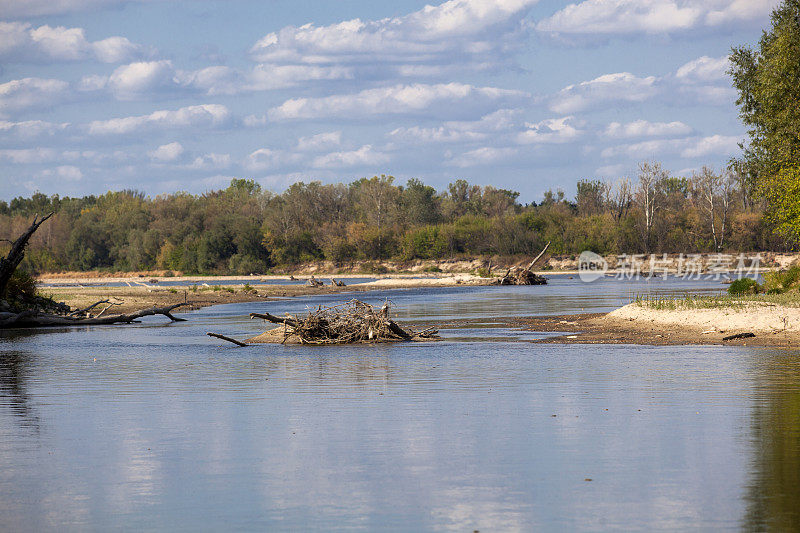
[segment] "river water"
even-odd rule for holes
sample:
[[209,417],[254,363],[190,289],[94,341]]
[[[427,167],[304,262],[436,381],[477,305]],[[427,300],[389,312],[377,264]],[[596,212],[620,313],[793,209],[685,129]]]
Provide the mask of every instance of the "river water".
[[673,347],[533,344],[529,341],[551,333],[522,332],[502,325],[501,317],[607,311],[645,293],[720,292],[719,281],[599,281],[589,284],[555,275],[547,287],[487,287],[386,291],[356,295],[375,304],[390,298],[402,323],[421,325],[471,317],[471,324],[443,328],[443,342],[342,347],[258,346],[239,348],[204,336],[207,330],[243,338],[262,332],[263,324],[246,318],[250,311],[293,312],[347,298],[342,295],[210,307],[185,315],[190,321],[171,324],[157,316],[137,325],[2,333],[0,342],[0,531],[214,530],[519,531],[544,530],[800,530],[800,352],[739,347],[695,346]]

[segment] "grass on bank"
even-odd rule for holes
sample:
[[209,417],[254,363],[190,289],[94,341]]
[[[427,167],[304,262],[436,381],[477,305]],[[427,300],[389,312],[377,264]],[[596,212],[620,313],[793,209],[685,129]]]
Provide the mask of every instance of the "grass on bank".
[[637,295],[632,303],[644,307],[657,310],[714,309],[735,309],[739,310],[754,305],[771,305],[795,308],[800,307],[800,266],[795,266],[786,270],[764,273],[764,283],[760,284],[755,280],[748,278],[743,278],[736,280],[730,284],[726,295],[705,296],[687,295],[682,298],[670,298],[661,296]]
[[660,296],[637,295],[632,303],[649,309],[662,310],[709,309],[731,309],[740,310],[752,305],[772,305],[795,308],[800,307],[800,292],[788,292],[777,294],[718,295],[712,296],[699,296],[686,294],[683,298],[672,298]]

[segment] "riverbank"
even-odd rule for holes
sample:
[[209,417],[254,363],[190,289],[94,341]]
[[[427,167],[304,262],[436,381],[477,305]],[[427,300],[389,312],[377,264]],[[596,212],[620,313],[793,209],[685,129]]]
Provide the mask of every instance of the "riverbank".
[[[66,303],[73,308],[82,308],[103,299],[117,304],[108,312],[125,313],[156,306],[164,306],[182,302],[189,303],[180,310],[185,312],[212,305],[266,301],[277,298],[294,297],[321,294],[352,293],[399,288],[409,288],[490,285],[494,279],[465,274],[434,277],[414,277],[392,276],[368,282],[337,286],[329,284],[319,287],[302,284],[282,284],[258,285],[258,281],[268,279],[290,281],[285,277],[210,277],[165,278],[183,284],[159,287],[157,283],[142,282],[138,284],[119,286],[97,285],[81,286],[81,283],[97,282],[97,278],[71,279],[69,286],[47,286],[40,291],[57,301]],[[45,278],[38,281],[43,284],[53,284],[55,280]],[[112,278],[103,278],[104,283],[120,282]],[[347,281],[352,278],[336,276],[337,280]],[[242,285],[241,280],[250,280],[252,284]],[[225,284],[234,280],[241,282],[237,284]]]
[[[565,335],[549,337],[537,342],[575,344],[703,345],[728,344],[754,346],[789,347],[800,346],[800,308],[788,302],[717,300],[701,299],[685,302],[680,300],[635,302],[607,314],[580,314],[508,319],[508,325],[534,331],[561,332]],[[253,280],[254,285],[241,285],[242,277],[186,278],[185,285],[160,286],[144,284],[129,286],[77,286],[78,279],[69,286],[48,287],[42,292],[75,308],[82,308],[100,300],[119,303],[107,312],[125,313],[156,306],[165,306],[186,301],[188,305],[181,310],[188,311],[212,305],[269,301],[273,299],[321,294],[349,293],[345,298],[356,297],[357,293],[384,289],[490,285],[493,279],[466,274],[450,276],[413,277],[397,275],[341,287],[330,284],[317,288],[306,284],[282,284],[256,285],[261,276]],[[753,337],[725,341],[724,337],[741,333],[754,333]],[[226,285],[224,281],[235,281],[239,283]],[[708,309],[697,306],[712,305]],[[336,277],[345,281],[352,278]]]
[[[651,309],[636,303],[632,303],[609,313],[568,315],[522,318],[513,323],[526,330],[548,332],[563,332],[564,335],[546,338],[537,342],[552,344],[629,344],[663,346],[668,345],[732,345],[793,348],[800,346],[800,308],[771,304],[752,304],[736,307],[709,309]],[[752,332],[753,337],[724,340],[728,336]]]

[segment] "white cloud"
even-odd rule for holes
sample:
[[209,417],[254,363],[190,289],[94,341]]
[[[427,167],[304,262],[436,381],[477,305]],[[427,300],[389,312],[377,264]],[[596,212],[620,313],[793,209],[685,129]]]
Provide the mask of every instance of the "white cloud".
[[298,156],[281,150],[275,150],[267,148],[261,148],[248,155],[244,163],[245,168],[252,171],[260,171],[277,168],[281,167],[285,165],[299,160]]
[[596,169],[595,172],[596,175],[602,177],[619,177],[620,175],[624,175],[625,172],[630,169],[629,165],[623,164],[619,164],[613,165],[602,166]]
[[96,58],[100,61],[107,63],[119,63],[133,59],[144,55],[144,49],[139,45],[133,43],[124,37],[115,36],[91,43],[92,50]]
[[136,62],[121,66],[115,69],[111,75],[107,77],[94,75],[84,77],[81,82],[81,89],[86,90],[98,90],[106,88],[114,94],[119,100],[131,100],[140,98],[162,90],[173,90],[178,87],[175,71],[170,60],[158,60],[160,61]]
[[244,126],[249,127],[260,127],[266,125],[268,121],[265,115],[260,116],[252,115],[248,115],[243,118],[242,122]]
[[29,78],[25,78],[17,80],[13,80],[0,85],[0,117],[5,115],[28,108],[39,107],[49,107],[63,100],[67,95],[69,86],[67,82],[55,79]]
[[0,160],[4,160],[16,164],[27,164],[54,161],[58,156],[57,152],[53,149],[41,148],[27,148],[25,149],[10,149],[0,150]]
[[673,93],[678,97],[679,103],[694,102],[720,106],[733,106],[737,98],[738,92],[732,87],[710,85],[700,86],[689,85],[687,86],[681,86],[677,88],[677,93]]
[[616,101],[621,102],[642,102],[656,95],[658,91],[656,78],[652,76],[641,78],[627,72],[604,75],[589,81],[567,86],[556,94],[549,105],[552,110],[559,113],[572,113],[592,107],[604,102]]
[[88,126],[88,132],[93,135],[107,135],[126,134],[149,129],[169,129],[187,127],[218,127],[230,121],[230,112],[225,106],[217,104],[207,104],[181,108],[177,110],[159,110],[148,115],[136,116],[105,120],[92,121]]
[[0,22],[0,57],[6,62],[39,61],[75,61],[94,59],[107,63],[115,63],[133,59],[144,54],[144,48],[131,42],[127,38],[116,36],[90,43],[86,38],[84,29],[80,28],[52,27],[46,24],[35,28],[30,24],[23,22]]
[[242,83],[239,73],[230,67],[224,66],[211,66],[195,71],[183,73],[181,79],[182,83],[192,86],[204,91],[208,94],[235,94],[239,89]]
[[572,116],[559,118],[547,119],[537,123],[529,123],[525,125],[527,129],[517,135],[517,142],[521,144],[557,144],[570,142],[580,137],[584,132],[578,128],[582,125]]
[[497,132],[509,130],[515,127],[515,120],[518,110],[502,109],[484,116],[476,121],[449,121],[440,126],[427,128],[418,126],[396,128],[387,134],[392,140],[414,144],[429,143],[450,143],[480,141]]
[[698,139],[683,149],[680,155],[686,158],[696,158],[706,156],[713,154],[726,155],[730,155],[739,152],[738,144],[742,141],[742,136],[732,136],[715,135]]
[[259,65],[247,71],[241,71],[225,66],[212,66],[193,71],[176,70],[170,60],[136,62],[118,67],[110,76],[94,75],[87,75],[80,81],[80,89],[87,91],[109,89],[119,100],[133,100],[161,93],[201,93],[209,96],[241,94],[247,92],[283,89],[314,81],[350,79],[354,76],[351,69],[336,67],[301,66],[295,65],[277,65],[271,66]]
[[735,136],[713,135],[713,136],[666,140],[654,140],[631,144],[621,145],[608,148],[602,151],[601,157],[608,158],[622,156],[638,160],[643,160],[669,154],[677,154],[684,158],[697,158],[712,155],[733,155],[739,151],[738,144],[743,138]]
[[347,65],[357,68],[369,69],[372,75],[398,74],[413,75],[441,75],[440,67],[449,68],[455,66],[480,69],[500,62],[514,49],[523,43],[527,28],[523,20],[527,12],[538,0],[450,0],[436,6],[429,6],[407,15],[372,21],[355,19],[324,26],[309,24],[298,27],[287,27],[262,37],[251,49],[251,54],[256,61],[278,65]]
[[332,131],[318,134],[312,136],[299,138],[297,144],[297,150],[307,152],[316,152],[330,149],[341,145],[342,139],[342,131]]
[[388,135],[395,140],[413,144],[434,143],[454,143],[476,141],[484,140],[487,136],[487,133],[453,127],[446,125],[428,128],[419,126],[403,127],[397,128],[391,131]]
[[778,0],[586,0],[579,3],[570,4],[550,17],[540,21],[536,26],[538,31],[565,34],[631,34],[638,33],[661,34],[687,30],[698,27],[713,26],[735,22],[758,20],[765,20],[774,6],[778,4]]
[[312,162],[312,167],[325,169],[332,168],[344,168],[381,165],[387,163],[390,159],[389,155],[373,150],[372,145],[365,145],[358,149],[353,151],[346,151],[334,152],[316,157]]
[[174,70],[169,59],[149,62],[138,62],[118,67],[109,77],[108,85],[118,98],[125,99],[135,98],[143,93],[170,86],[174,84]]
[[505,148],[483,147],[463,153],[450,159],[447,163],[453,166],[464,168],[499,163],[514,157],[518,154],[518,150],[514,148]]
[[36,174],[35,177],[39,179],[46,178],[57,178],[58,180],[75,181],[79,181],[83,179],[83,172],[77,167],[69,165],[63,165],[50,169],[46,169]]
[[55,123],[38,120],[33,120],[17,122],[12,122],[0,120],[0,140],[11,139],[20,139],[27,140],[44,136],[53,136],[69,127],[69,123]]
[[172,162],[177,160],[184,154],[184,147],[178,142],[174,142],[162,145],[150,152],[147,153],[153,161],[161,163],[166,162]]
[[601,157],[608,158],[623,156],[639,160],[644,160],[652,158],[662,154],[678,152],[683,145],[684,147],[687,141],[679,140],[651,140],[637,143],[620,145],[604,149],[601,153]]
[[258,65],[244,76],[244,83],[239,91],[258,91],[279,89],[293,87],[303,83],[315,81],[345,80],[354,78],[355,74],[352,68],[336,66],[279,65]]
[[377,115],[418,114],[424,112],[430,114],[466,114],[473,113],[478,109],[510,101],[522,100],[528,97],[526,93],[487,87],[480,88],[458,83],[433,85],[415,84],[365,90],[355,94],[336,95],[318,98],[302,98],[287,100],[283,104],[268,111],[268,118],[275,121],[298,119],[341,118],[361,118]]
[[227,168],[231,165],[231,156],[227,154],[208,153],[201,156],[196,157],[192,163],[187,167],[196,170],[217,170]]
[[708,2],[708,10],[705,15],[705,23],[710,26],[715,26],[743,20],[752,20],[765,19],[769,14],[780,2],[780,0],[728,0],[726,1],[719,0]]
[[713,58],[707,56],[703,56],[681,66],[676,72],[676,76],[681,82],[688,83],[711,83],[723,80],[727,81],[728,77],[726,73],[730,65],[728,56]]
[[659,122],[651,122],[644,120],[637,120],[625,124],[614,122],[610,123],[603,134],[613,138],[629,138],[682,136],[689,135],[692,131],[691,127],[679,121],[675,121],[667,123]]

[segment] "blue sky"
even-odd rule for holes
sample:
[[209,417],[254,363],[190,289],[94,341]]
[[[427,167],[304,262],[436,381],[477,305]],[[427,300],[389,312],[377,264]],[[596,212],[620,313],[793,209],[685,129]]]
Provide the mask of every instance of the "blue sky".
[[722,168],[745,136],[734,105],[736,95],[725,72],[731,45],[755,44],[778,0],[453,0],[429,5],[421,1],[199,0],[0,0],[0,199],[39,192],[72,196],[131,188],[153,195],[181,190],[197,193],[226,186],[232,177],[251,178],[277,192],[296,181],[346,182],[375,174],[393,174],[401,184],[413,176],[441,190],[454,179],[518,190],[523,202],[538,201],[546,189],[562,188],[571,196],[578,178],[613,180],[635,174],[638,162],[658,160],[677,175],[687,175],[704,164]]

